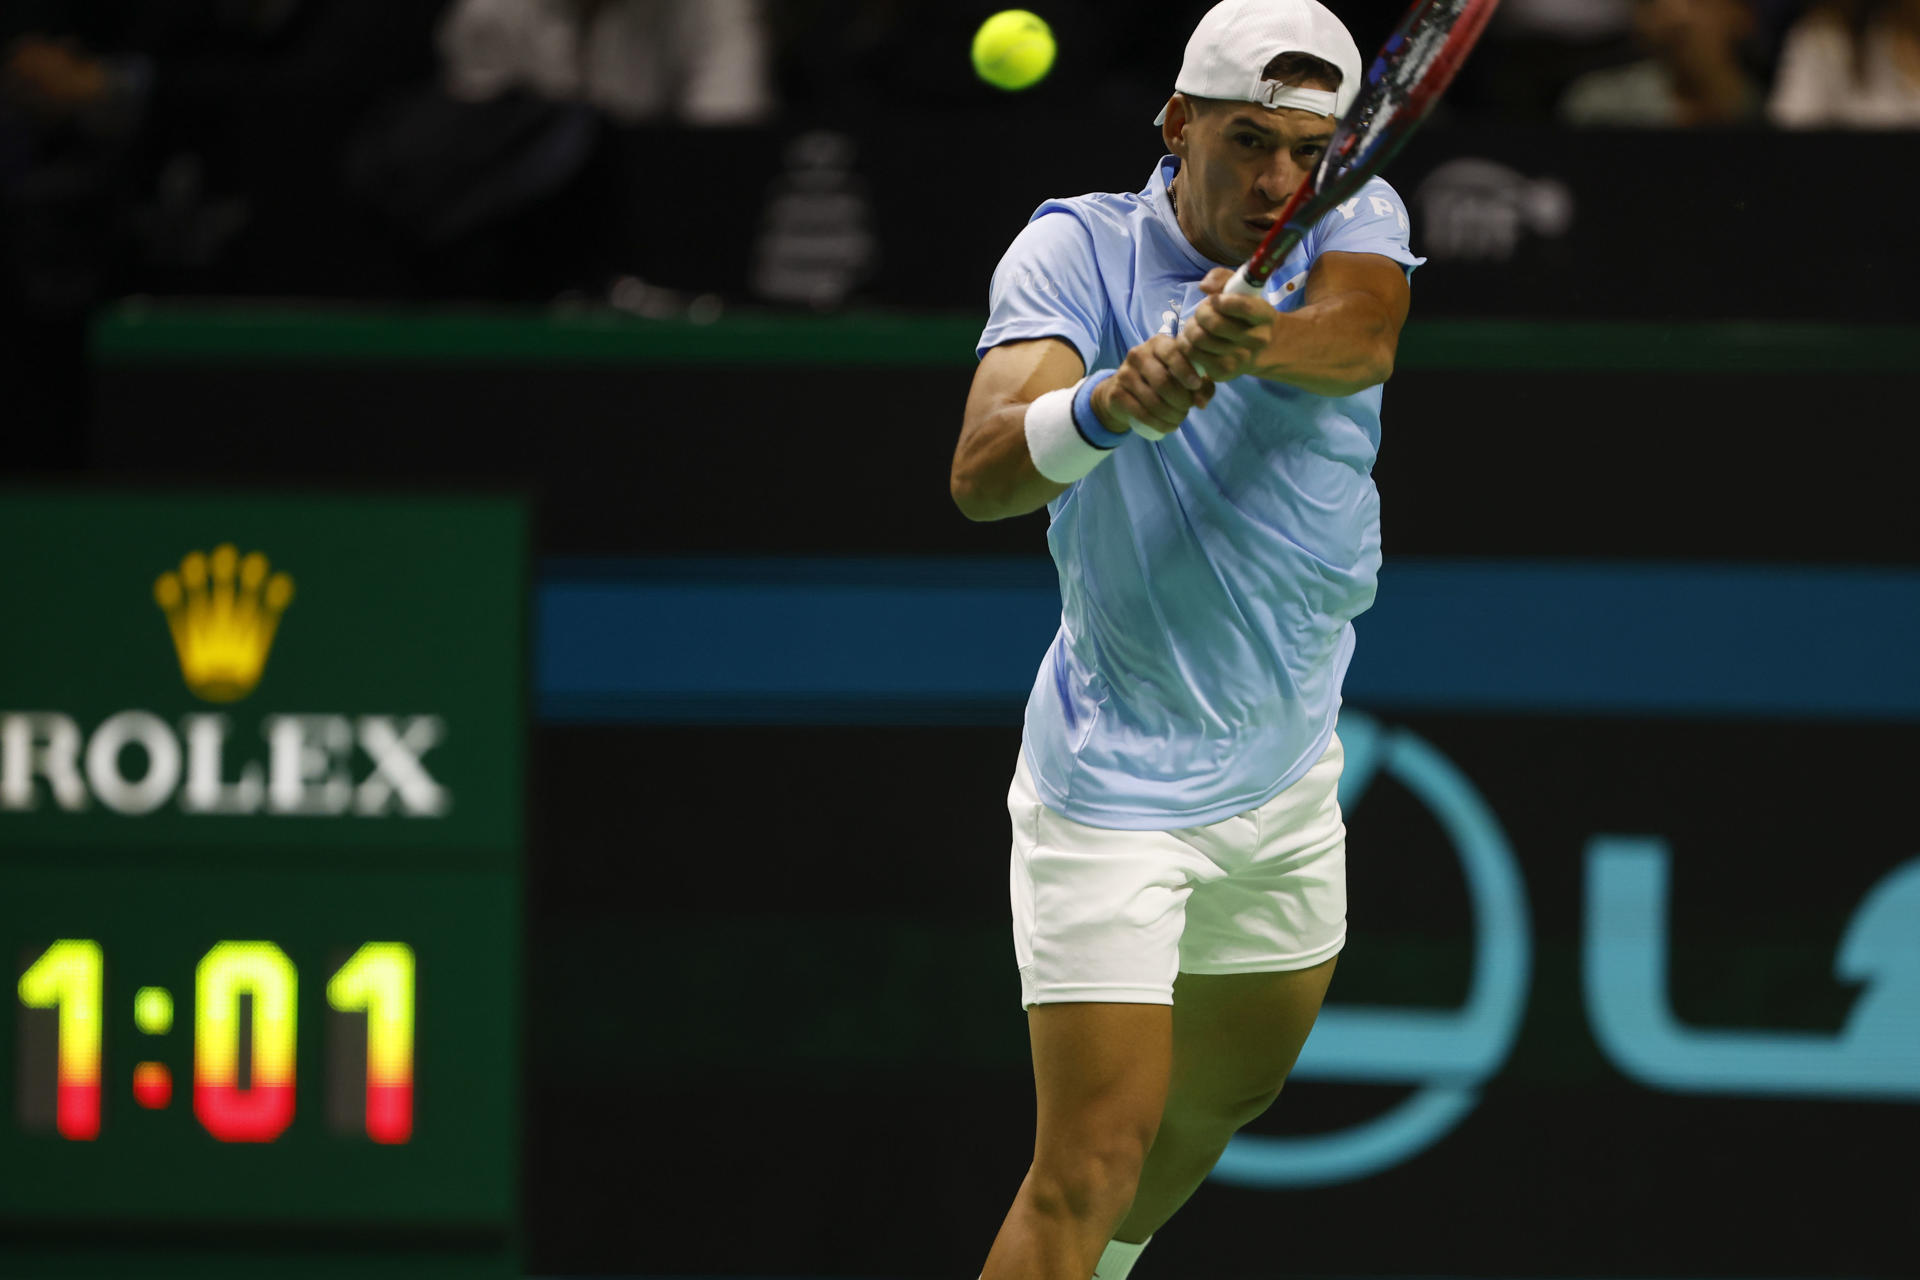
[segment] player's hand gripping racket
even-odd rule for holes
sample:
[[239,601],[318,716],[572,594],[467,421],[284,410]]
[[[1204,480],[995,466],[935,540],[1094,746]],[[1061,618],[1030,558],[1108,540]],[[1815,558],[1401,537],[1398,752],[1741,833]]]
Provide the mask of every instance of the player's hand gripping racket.
[[1423,121],[1459,69],[1493,13],[1498,0],[1416,0],[1371,64],[1360,92],[1341,121],[1319,164],[1283,207],[1267,235],[1225,288],[1228,293],[1259,295],[1272,273],[1322,216],[1345,201],[1384,166]]

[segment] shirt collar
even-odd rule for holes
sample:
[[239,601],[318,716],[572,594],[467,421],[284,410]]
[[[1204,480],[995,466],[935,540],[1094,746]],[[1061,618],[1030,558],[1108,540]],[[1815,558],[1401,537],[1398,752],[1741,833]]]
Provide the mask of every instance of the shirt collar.
[[1179,225],[1169,188],[1174,175],[1178,172],[1181,163],[1178,157],[1165,154],[1156,166],[1144,193],[1155,216],[1162,224],[1179,250],[1202,275],[1223,265],[1212,261],[1195,248]]

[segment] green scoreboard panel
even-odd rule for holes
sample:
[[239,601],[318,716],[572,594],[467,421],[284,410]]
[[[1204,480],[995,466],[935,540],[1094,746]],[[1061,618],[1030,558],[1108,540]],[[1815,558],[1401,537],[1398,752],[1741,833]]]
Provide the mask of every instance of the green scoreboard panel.
[[437,1239],[510,1274],[516,1234],[518,979],[526,565],[524,515],[516,503],[493,499],[12,493],[0,497],[0,872],[0,959],[8,964],[10,1016],[0,1017],[0,1256],[58,1259],[115,1243],[151,1241],[155,1257],[183,1241],[214,1251],[228,1237],[269,1249],[282,1236],[301,1252]]

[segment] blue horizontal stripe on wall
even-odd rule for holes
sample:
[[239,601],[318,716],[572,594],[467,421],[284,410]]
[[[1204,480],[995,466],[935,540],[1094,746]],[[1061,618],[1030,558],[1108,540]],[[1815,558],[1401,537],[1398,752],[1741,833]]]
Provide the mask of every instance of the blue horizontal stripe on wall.
[[1050,561],[931,559],[896,560],[546,561],[536,602],[536,695],[543,719],[709,722],[1013,722],[1059,618],[1059,598]]
[[[1920,719],[1920,572],[1901,570],[1567,562],[1395,560],[1383,570],[1378,603],[1358,621],[1359,644],[1346,686],[1348,700],[1385,709],[1537,713]],[[548,560],[542,564],[535,606],[535,687],[539,716],[557,722],[1014,723],[1057,623],[1059,605],[1052,565],[1044,559],[903,558],[894,560]]]

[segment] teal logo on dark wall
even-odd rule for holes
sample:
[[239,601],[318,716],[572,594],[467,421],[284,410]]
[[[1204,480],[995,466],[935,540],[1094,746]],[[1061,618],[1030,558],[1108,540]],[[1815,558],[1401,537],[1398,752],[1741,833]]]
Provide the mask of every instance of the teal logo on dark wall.
[[1307,1137],[1235,1136],[1211,1174],[1216,1181],[1257,1188],[1339,1183],[1379,1172],[1418,1155],[1460,1124],[1476,1106],[1481,1086],[1504,1065],[1520,1027],[1530,981],[1531,955],[1529,912],[1524,885],[1509,843],[1495,815],[1467,777],[1430,744],[1408,731],[1385,727],[1350,708],[1341,714],[1339,732],[1347,757],[1338,795],[1344,813],[1354,813],[1377,775],[1384,772],[1412,792],[1440,823],[1462,865],[1473,913],[1474,967],[1468,998],[1460,1010],[1325,1007],[1296,1065],[1292,1078],[1419,1086],[1415,1093],[1381,1116],[1345,1130]]
[[1920,857],[1904,862],[1878,882],[1855,910],[1835,956],[1835,980],[1864,986],[1838,1035],[1741,1029],[1705,1030],[1687,1026],[1675,1016],[1668,998],[1668,848],[1658,837],[1601,836],[1588,844],[1583,977],[1588,1014],[1597,1039],[1621,1072],[1654,1088],[1683,1092],[1920,1101]]
[[[1353,813],[1375,777],[1384,772],[1416,795],[1443,828],[1464,871],[1472,910],[1474,969],[1468,1000],[1458,1011],[1325,1007],[1292,1077],[1418,1087],[1385,1114],[1347,1129],[1308,1137],[1235,1136],[1210,1176],[1218,1182],[1264,1188],[1335,1184],[1382,1172],[1420,1155],[1471,1116],[1483,1086],[1503,1068],[1519,1030],[1531,980],[1530,910],[1517,861],[1496,816],[1467,777],[1423,738],[1348,709],[1339,722],[1348,760],[1339,795],[1344,812]],[[1920,857],[1896,867],[1869,892],[1854,913],[1835,957],[1835,977],[1864,987],[1838,1035],[1690,1028],[1676,1018],[1668,1001],[1668,849],[1658,837],[1601,835],[1587,845],[1582,978],[1588,1018],[1602,1051],[1622,1074],[1650,1087],[1682,1092],[1920,1102]]]

